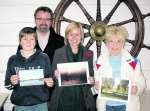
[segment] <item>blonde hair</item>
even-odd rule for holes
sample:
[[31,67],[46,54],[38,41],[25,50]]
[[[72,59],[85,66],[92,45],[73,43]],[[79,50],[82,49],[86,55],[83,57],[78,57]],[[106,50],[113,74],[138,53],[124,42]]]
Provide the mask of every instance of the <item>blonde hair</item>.
[[125,27],[117,26],[109,26],[108,28],[107,26],[106,33],[104,40],[105,42],[109,40],[109,38],[110,40],[112,36],[116,36],[115,37],[120,39],[123,40],[124,43],[125,41],[128,37],[129,34],[128,33],[127,29]]
[[84,31],[81,24],[77,22],[73,22],[69,23],[69,24],[66,29],[65,32],[65,44],[67,44],[67,37],[68,33],[74,30],[75,29],[80,29],[81,35],[81,42],[83,45],[84,39]]

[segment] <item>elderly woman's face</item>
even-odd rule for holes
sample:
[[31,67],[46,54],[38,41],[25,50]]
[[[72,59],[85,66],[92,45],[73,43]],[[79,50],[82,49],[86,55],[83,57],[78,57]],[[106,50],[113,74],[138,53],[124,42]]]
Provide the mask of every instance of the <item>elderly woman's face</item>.
[[117,55],[121,54],[121,50],[122,50],[124,46],[124,42],[121,38],[120,40],[120,37],[117,37],[113,36],[108,40],[106,42],[106,47],[107,47],[110,54],[111,55]]
[[70,45],[70,46],[75,47],[79,45],[81,41],[81,32],[79,28],[75,28],[77,29],[74,29],[70,32],[68,33],[67,38]]

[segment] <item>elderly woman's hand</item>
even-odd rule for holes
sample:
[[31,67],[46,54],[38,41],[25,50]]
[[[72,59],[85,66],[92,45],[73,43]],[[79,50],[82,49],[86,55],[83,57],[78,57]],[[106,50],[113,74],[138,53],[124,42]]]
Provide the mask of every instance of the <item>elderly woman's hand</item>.
[[134,95],[137,93],[138,89],[139,88],[135,85],[132,85],[131,88],[131,94]]

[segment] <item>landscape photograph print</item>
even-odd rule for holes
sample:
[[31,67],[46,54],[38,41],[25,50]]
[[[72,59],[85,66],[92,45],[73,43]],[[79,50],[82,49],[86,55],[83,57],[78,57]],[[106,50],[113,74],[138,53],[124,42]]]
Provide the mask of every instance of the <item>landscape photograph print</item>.
[[89,75],[88,62],[74,62],[70,63],[65,63],[57,64],[58,72],[59,70],[59,75],[60,75],[58,79],[59,86],[65,86],[80,85],[87,84],[89,83],[88,79]]
[[110,78],[102,78],[102,82],[101,89],[100,93],[102,98],[110,100],[121,101],[128,102],[129,97],[130,95],[129,96],[130,92],[129,94],[130,90],[130,84],[129,80],[122,80]]

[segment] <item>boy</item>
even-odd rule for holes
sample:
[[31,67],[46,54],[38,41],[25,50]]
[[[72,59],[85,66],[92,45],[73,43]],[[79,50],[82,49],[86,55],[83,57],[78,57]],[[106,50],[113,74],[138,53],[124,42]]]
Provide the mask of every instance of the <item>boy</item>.
[[[5,81],[5,87],[10,90],[13,89],[13,91],[11,97],[11,102],[16,105],[15,107],[15,111],[47,111],[47,101],[49,98],[48,91],[48,87],[52,87],[53,85],[53,81],[51,77],[51,67],[49,57],[45,54],[35,48],[36,43],[37,41],[37,37],[36,33],[33,28],[29,27],[25,27],[20,31],[19,36],[19,44],[21,48],[21,49],[17,51],[17,53],[9,58],[7,66]],[[21,71],[28,72],[34,72],[34,70],[38,70],[38,69],[43,71],[43,78],[40,78],[37,84],[31,79],[30,82],[26,82],[29,84],[23,85],[23,84],[21,76]],[[32,77],[35,77],[37,75],[32,75]],[[38,73],[33,73],[36,74]]]

